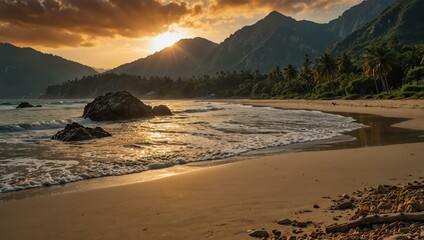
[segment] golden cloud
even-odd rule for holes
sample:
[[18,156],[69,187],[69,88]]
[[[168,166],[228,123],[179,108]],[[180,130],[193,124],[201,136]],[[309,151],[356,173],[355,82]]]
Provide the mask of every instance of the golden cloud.
[[163,4],[155,0],[39,0],[0,0],[0,40],[5,41],[34,44],[53,47],[64,46],[92,46],[96,37],[112,37],[116,36],[131,37],[151,36],[165,31],[171,25],[180,21],[184,16],[201,11],[198,6],[191,9],[186,1]]
[[50,47],[73,46],[94,46],[98,38],[122,36],[120,37],[137,38],[155,35],[167,31],[170,26],[174,24],[190,28],[212,28],[216,26],[223,26],[222,22],[230,22],[237,18],[243,18],[251,14],[265,13],[272,10],[278,10],[285,14],[290,14],[327,9],[335,5],[360,1],[358,0],[169,0],[165,1],[157,0],[0,0],[0,41]]
[[234,9],[236,6],[240,11],[240,7],[241,8],[249,9],[251,11],[254,9],[261,9],[276,10],[284,12],[286,14],[296,14],[302,12],[319,10],[328,9],[337,5],[355,2],[357,2],[360,0],[275,0],[216,0],[212,7],[214,10],[218,11],[229,8],[230,9]]

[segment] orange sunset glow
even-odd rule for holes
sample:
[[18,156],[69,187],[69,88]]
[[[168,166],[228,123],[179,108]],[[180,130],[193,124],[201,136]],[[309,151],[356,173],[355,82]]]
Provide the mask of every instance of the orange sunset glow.
[[0,0],[0,240],[304,240],[387,240],[424,239],[424,0]]
[[202,1],[198,0],[180,1],[134,0],[127,1],[109,0],[72,1],[52,0],[26,0],[18,1],[0,0],[0,42],[8,42],[23,47],[31,47],[41,51],[55,54],[91,66],[101,68],[112,68],[124,63],[146,56],[171,45],[182,38],[195,37],[203,37],[217,43],[222,41],[236,30],[245,25],[250,25],[267,15],[270,11],[275,10],[298,19],[306,19],[318,22],[326,22],[338,16],[349,7],[361,1],[359,0],[340,0],[336,1],[316,0],[305,0],[297,1],[281,0],[277,1],[261,0],[227,1],[218,0]]

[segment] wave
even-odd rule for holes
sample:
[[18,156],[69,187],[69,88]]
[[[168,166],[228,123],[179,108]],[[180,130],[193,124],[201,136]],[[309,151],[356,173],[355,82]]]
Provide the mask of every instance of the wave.
[[178,111],[174,111],[174,113],[200,113],[204,112],[217,111],[224,110],[224,108],[212,107],[208,107],[206,108],[189,109]]
[[10,102],[2,102],[4,103],[0,103],[0,106],[6,106],[17,105]]
[[85,104],[90,102],[87,100],[78,100],[76,101],[56,101],[50,102],[47,104],[54,105],[65,105],[80,104]]
[[51,129],[62,128],[69,124],[73,122],[76,122],[82,124],[86,124],[91,122],[91,120],[87,119],[75,118],[77,119],[64,119],[60,120],[42,121],[31,123],[10,124],[6,125],[0,125],[0,132],[15,132],[33,130],[42,130]]

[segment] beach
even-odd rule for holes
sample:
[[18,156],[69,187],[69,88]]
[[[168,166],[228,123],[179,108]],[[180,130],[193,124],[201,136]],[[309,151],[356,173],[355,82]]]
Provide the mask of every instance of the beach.
[[[383,184],[395,185],[402,184],[424,177],[424,142],[346,149],[304,152],[258,157],[244,161],[239,161],[212,167],[201,168],[197,170],[149,181],[54,194],[35,195],[23,199],[0,202],[0,236],[4,239],[250,239],[246,232],[251,229],[260,229],[290,231],[274,223],[279,219],[289,218],[301,221],[313,220],[323,226],[334,223],[333,214],[314,209],[312,205],[317,204],[322,209],[327,209],[332,203],[327,197],[335,198],[342,194]],[[398,123],[394,127],[420,130],[424,130],[424,100],[385,101],[367,100],[356,101],[236,100],[224,100],[230,103],[293,109],[303,109],[342,113],[356,113],[373,114],[386,117],[405,118],[404,122]],[[67,184],[60,188],[68,188]],[[312,211],[303,213],[305,209]]]

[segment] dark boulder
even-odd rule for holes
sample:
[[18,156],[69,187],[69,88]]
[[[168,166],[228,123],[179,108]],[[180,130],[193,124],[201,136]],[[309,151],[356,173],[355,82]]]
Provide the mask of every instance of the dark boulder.
[[151,111],[154,116],[162,116],[173,115],[171,111],[167,106],[163,105],[161,105],[153,107],[152,111]]
[[64,130],[62,130],[55,134],[52,138],[54,140],[58,140],[67,142],[70,141],[78,141],[89,140],[99,138],[108,137],[112,135],[101,128],[99,127],[94,128],[85,127],[75,122],[71,124],[67,124]]
[[107,93],[106,95],[95,98],[92,102],[87,104],[84,109],[83,118],[89,118],[94,121],[105,121],[124,120],[145,117],[154,117],[151,111],[152,107],[145,104],[137,98],[133,96],[129,93],[125,91],[122,91],[114,93]]
[[35,106],[27,102],[22,102],[15,108],[19,109],[17,108],[28,108],[39,107],[43,107],[40,105]]

